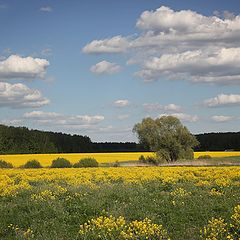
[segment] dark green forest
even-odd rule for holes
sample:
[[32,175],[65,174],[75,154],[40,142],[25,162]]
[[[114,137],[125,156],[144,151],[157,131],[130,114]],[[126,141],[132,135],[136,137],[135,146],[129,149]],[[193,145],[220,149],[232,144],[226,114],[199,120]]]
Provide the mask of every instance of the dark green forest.
[[240,132],[228,132],[224,133],[218,132],[220,133],[207,133],[195,135],[197,139],[200,143],[200,145],[195,148],[195,151],[232,151],[230,150],[236,151],[240,151]]
[[133,142],[119,143],[112,142],[100,143],[92,142],[88,136],[74,135],[67,134],[35,130],[31,130],[25,127],[16,127],[10,126],[0,125],[0,154],[35,153],[70,153],[93,152],[127,152],[144,151],[148,151],[149,149]]
[[[74,135],[69,134],[43,131],[35,130],[31,130],[25,127],[17,127],[0,125],[0,154],[35,153],[70,153],[93,152],[128,152],[149,151],[148,148],[134,142],[106,142],[102,143],[92,142],[88,136]],[[240,150],[240,132],[229,132],[227,133],[207,133],[195,135],[200,144],[193,150],[198,151],[211,151]]]

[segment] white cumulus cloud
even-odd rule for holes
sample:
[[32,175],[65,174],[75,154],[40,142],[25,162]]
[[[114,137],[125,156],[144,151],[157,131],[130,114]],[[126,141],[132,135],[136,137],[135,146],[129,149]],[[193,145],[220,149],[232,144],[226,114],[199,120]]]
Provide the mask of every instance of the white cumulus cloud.
[[160,114],[159,117],[166,116],[173,116],[177,118],[181,121],[186,122],[197,122],[199,119],[200,118],[196,115],[191,115],[183,113],[173,113],[169,114]]
[[116,107],[120,107],[120,108],[129,106],[130,104],[129,100],[123,99],[119,99],[121,100],[117,100],[114,102],[114,106]]
[[95,54],[104,53],[118,53],[126,51],[126,50],[128,46],[128,41],[126,38],[119,35],[114,37],[101,40],[95,40],[86,45],[83,49],[83,52],[92,54],[91,53]]
[[18,55],[12,55],[7,58],[7,59],[0,61],[0,79],[2,80],[15,79],[27,79],[44,78],[46,72],[46,68],[49,66],[49,62],[45,59],[35,58],[28,56],[30,57],[22,57]]
[[235,15],[226,11],[222,14],[209,16],[204,15],[191,10],[186,10],[176,11],[166,6],[161,6],[160,8],[150,11],[144,11],[137,20],[136,25],[141,32],[138,34],[133,34],[125,37],[120,35],[114,37],[101,40],[94,40],[86,45],[82,50],[86,53],[121,53],[126,52],[131,55],[128,64],[139,64],[143,68],[134,75],[142,77],[146,81],[159,80],[163,78],[168,79],[172,79],[189,80],[193,82],[199,82],[219,84],[240,84],[240,71],[238,67],[240,60],[240,50],[239,46],[240,32],[240,15]]
[[196,82],[221,83],[229,84],[230,83],[236,83],[240,84],[240,71],[239,67],[240,61],[240,48],[230,48],[228,49],[224,48],[215,52],[207,53],[201,50],[189,51],[177,54],[165,54],[160,57],[154,57],[144,62],[143,70],[142,70],[137,73],[137,75],[149,81],[158,79],[164,77],[171,79],[184,79]]
[[90,68],[90,71],[94,73],[99,75],[104,74],[113,74],[118,73],[121,69],[121,67],[115,63],[113,63],[106,61],[102,61],[94,65]]
[[24,114],[24,118],[26,119],[33,120],[40,124],[45,124],[53,126],[61,126],[71,128],[69,127],[74,127],[87,128],[93,125],[95,125],[103,121],[104,120],[104,116],[98,115],[91,116],[87,115],[66,115],[54,112],[33,111],[32,112],[28,112]]
[[181,106],[177,105],[173,103],[166,105],[162,105],[158,103],[144,103],[143,106],[145,110],[150,111],[160,111],[173,112],[177,112],[181,111]]
[[228,94],[230,95],[224,94],[220,94],[216,96],[216,97],[208,99],[204,101],[204,105],[208,107],[217,107],[234,106],[240,106],[240,95],[236,94]]
[[21,108],[34,108],[41,107],[50,103],[50,102],[47,98],[43,97],[40,91],[28,88],[26,85],[20,83],[16,84],[11,84],[4,82],[0,82],[0,107]]
[[234,119],[232,116],[217,115],[213,116],[212,115],[211,120],[213,120],[215,122],[220,122],[218,123],[224,122],[228,122]]

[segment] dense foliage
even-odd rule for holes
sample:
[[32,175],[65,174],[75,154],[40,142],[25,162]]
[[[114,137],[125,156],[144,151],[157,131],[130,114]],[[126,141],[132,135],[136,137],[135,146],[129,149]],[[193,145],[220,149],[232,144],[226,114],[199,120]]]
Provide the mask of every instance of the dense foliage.
[[93,152],[130,152],[147,151],[149,150],[140,145],[132,142],[120,143],[109,142],[107,143],[93,143],[90,138],[86,136],[65,134],[63,133],[47,132],[36,130],[30,130],[25,127],[11,127],[0,125],[0,154],[29,153],[70,153]]
[[200,142],[200,145],[195,148],[195,151],[228,151],[232,150],[239,151],[240,149],[240,132],[228,132],[224,133],[208,133],[200,134],[196,135],[197,140]]
[[133,130],[137,135],[141,143],[145,145],[150,147],[151,151],[156,152],[157,157],[161,160],[165,160],[169,162],[175,161],[179,159],[193,159],[193,148],[199,144],[196,139],[180,121],[178,118],[171,116],[164,116],[156,119],[153,119],[149,117],[142,120],[142,122],[135,125]]
[[13,165],[10,163],[3,160],[0,160],[0,168],[13,168]]
[[30,160],[25,163],[22,167],[23,168],[42,168],[42,167],[41,163],[37,160],[33,159],[35,160]]
[[53,159],[51,166],[51,168],[71,168],[72,166],[69,160],[68,160],[64,158],[58,158],[54,160]]
[[92,158],[82,158],[84,159],[78,160],[80,161],[76,163],[72,166],[75,168],[88,167],[98,167],[99,164],[98,163],[96,159]]

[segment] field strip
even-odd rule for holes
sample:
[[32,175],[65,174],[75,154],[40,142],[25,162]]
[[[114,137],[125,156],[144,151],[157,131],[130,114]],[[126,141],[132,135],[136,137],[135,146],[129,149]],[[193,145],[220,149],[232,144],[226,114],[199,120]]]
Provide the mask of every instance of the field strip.
[[[24,164],[29,160],[37,159],[44,167],[51,165],[52,160],[56,159],[56,158],[60,157],[68,159],[72,163],[78,162],[81,158],[91,157],[96,159],[100,163],[113,163],[117,161],[120,162],[133,161],[137,161],[142,154],[145,157],[150,156],[154,153],[148,152],[119,152],[115,153],[68,153],[46,154],[28,154],[0,155],[0,159],[12,163],[16,168]],[[209,155],[212,157],[221,157],[240,156],[240,151],[230,152],[195,152],[193,157],[197,158],[201,155]]]

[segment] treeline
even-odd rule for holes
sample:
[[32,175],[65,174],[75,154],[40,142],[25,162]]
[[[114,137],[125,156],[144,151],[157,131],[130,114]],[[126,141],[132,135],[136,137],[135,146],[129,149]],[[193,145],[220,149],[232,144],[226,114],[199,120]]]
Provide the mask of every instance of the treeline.
[[197,139],[200,143],[200,145],[195,148],[195,151],[232,151],[230,150],[236,151],[240,151],[240,132],[228,132],[226,133],[207,133],[195,135]]
[[120,143],[111,142],[99,143],[92,142],[88,136],[73,135],[62,133],[48,132],[36,130],[31,130],[25,127],[16,127],[10,126],[0,125],[0,154],[8,154],[47,153],[70,153],[93,152],[127,152],[144,151],[148,151],[149,149],[138,144],[132,142]]
[[[0,125],[0,154],[46,153],[70,153],[93,152],[128,152],[149,151],[148,148],[136,143],[132,142],[121,143],[117,142],[110,142],[100,143],[92,142],[89,136],[73,135],[62,133],[48,132],[36,130],[31,130],[25,127],[16,127]],[[231,150],[240,151],[240,132],[230,132],[226,133],[208,133],[195,135],[200,144],[193,150],[198,151],[220,151]]]

